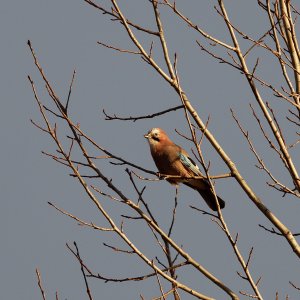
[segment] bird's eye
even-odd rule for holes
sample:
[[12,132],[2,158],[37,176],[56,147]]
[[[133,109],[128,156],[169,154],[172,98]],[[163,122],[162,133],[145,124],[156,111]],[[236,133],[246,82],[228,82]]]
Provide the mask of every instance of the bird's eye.
[[159,141],[158,133],[154,133],[152,137],[155,141]]

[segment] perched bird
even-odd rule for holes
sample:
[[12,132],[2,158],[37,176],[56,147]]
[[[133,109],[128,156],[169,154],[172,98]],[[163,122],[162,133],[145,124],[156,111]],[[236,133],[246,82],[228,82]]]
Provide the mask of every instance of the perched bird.
[[[198,166],[195,163],[189,156],[187,152],[179,146],[173,143],[163,129],[157,128],[153,128],[144,136],[148,141],[153,159],[160,173],[167,175],[178,175],[183,177],[196,176],[202,176]],[[174,178],[166,180],[169,182],[176,185],[181,182],[199,192],[202,197],[210,208],[215,211],[217,210],[216,200],[213,192],[207,180],[205,179],[187,179]],[[219,197],[217,197],[221,209],[225,207],[225,202]]]

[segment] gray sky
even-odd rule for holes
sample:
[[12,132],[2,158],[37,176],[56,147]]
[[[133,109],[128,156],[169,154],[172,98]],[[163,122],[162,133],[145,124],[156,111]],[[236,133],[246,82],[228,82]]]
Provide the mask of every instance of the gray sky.
[[[105,222],[74,179],[68,175],[70,171],[41,155],[41,150],[56,151],[50,139],[35,128],[29,120],[41,121],[27,78],[30,73],[44,102],[49,102],[26,43],[30,39],[44,69],[60,97],[65,100],[74,67],[77,72],[70,108],[73,119],[101,145],[110,151],[148,169],[156,170],[143,134],[153,127],[163,127],[174,141],[190,151],[191,145],[175,133],[175,128],[188,134],[183,112],[177,111],[156,119],[136,122],[105,121],[101,110],[126,116],[153,113],[179,104],[179,99],[166,83],[146,64],[137,57],[113,52],[96,44],[98,40],[125,48],[132,48],[126,34],[119,26],[81,1],[60,0],[44,1],[33,0],[23,1],[4,1],[0,9],[1,63],[0,79],[2,103],[0,122],[1,152],[1,199],[0,220],[1,254],[0,290],[2,299],[40,299],[35,273],[36,266],[40,269],[48,299],[54,299],[57,290],[61,299],[86,299],[84,285],[79,266],[64,244],[76,241],[84,258],[93,271],[111,277],[138,276],[150,272],[137,258],[115,253],[103,246],[103,241],[122,248],[124,243],[107,233],[101,233],[77,226],[75,222],[59,214],[46,203],[50,201],[84,219],[104,226]],[[256,145],[279,178],[286,178],[274,153],[268,154],[268,149],[251,115],[248,103],[255,103],[249,88],[239,73],[226,66],[217,63],[200,51],[194,40],[200,36],[190,32],[165,9],[163,19],[166,23],[166,32],[172,52],[177,52],[179,59],[179,69],[182,85],[202,118],[211,117],[210,129],[267,206],[294,231],[299,231],[299,203],[291,197],[283,198],[265,186],[266,177],[254,167],[255,161],[249,153],[247,146],[231,117],[229,107],[233,108],[256,141]],[[254,245],[254,254],[251,269],[255,278],[262,276],[261,291],[266,299],[274,299],[277,289],[282,300],[287,293],[293,299],[298,299],[300,294],[289,285],[289,279],[300,286],[299,261],[284,239],[267,233],[259,228],[258,223],[271,227],[232,179],[217,181],[217,192],[227,201],[224,215],[233,234],[240,232],[240,250],[245,256]],[[236,274],[240,269],[222,232],[208,217],[200,215],[190,209],[188,205],[195,205],[206,210],[205,204],[194,191],[181,187],[177,221],[173,238],[208,269],[237,292],[250,289]],[[95,299],[138,299],[141,293],[147,299],[160,295],[156,281],[113,284],[91,279],[90,283]],[[228,4],[228,10],[234,22],[257,37],[268,28],[261,12],[253,1],[246,0]],[[170,221],[175,189],[168,183],[161,181],[147,184],[146,199],[162,224],[167,227]],[[208,31],[228,41],[225,28],[208,1],[187,1],[184,11]],[[225,295],[211,284],[201,275],[183,270],[178,273],[186,276],[182,282],[188,282],[199,291],[219,299],[225,299]],[[147,1],[127,1],[124,11],[137,22],[153,27],[153,21]],[[122,166],[111,166],[107,161],[99,162],[102,169],[130,197],[136,197]],[[126,226],[133,241],[153,258],[150,234],[146,227],[127,221]],[[212,174],[225,173],[227,169],[210,146],[204,142],[203,149],[206,159],[212,161]],[[277,69],[265,58],[264,68],[259,71],[273,82],[278,83]],[[115,214],[124,209],[102,198],[103,204]],[[275,99],[270,98],[275,108],[279,110],[287,107]],[[189,299],[188,295],[182,293],[182,299]],[[271,97],[269,93],[262,92],[265,97]],[[140,188],[146,183],[138,182]],[[63,135],[62,124],[58,125]],[[98,185],[106,191],[106,186]]]

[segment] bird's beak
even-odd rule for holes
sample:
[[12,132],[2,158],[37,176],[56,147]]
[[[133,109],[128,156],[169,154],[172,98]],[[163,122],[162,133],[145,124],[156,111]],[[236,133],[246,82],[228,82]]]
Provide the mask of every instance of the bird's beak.
[[149,138],[149,134],[148,133],[143,136],[147,139]]

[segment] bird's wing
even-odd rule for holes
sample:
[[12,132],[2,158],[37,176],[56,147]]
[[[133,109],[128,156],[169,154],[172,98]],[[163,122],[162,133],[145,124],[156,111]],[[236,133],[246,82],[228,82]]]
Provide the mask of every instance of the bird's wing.
[[182,152],[179,152],[179,158],[184,167],[189,170],[193,172],[195,175],[200,176],[201,176],[201,173],[198,166],[196,164],[190,157]]

